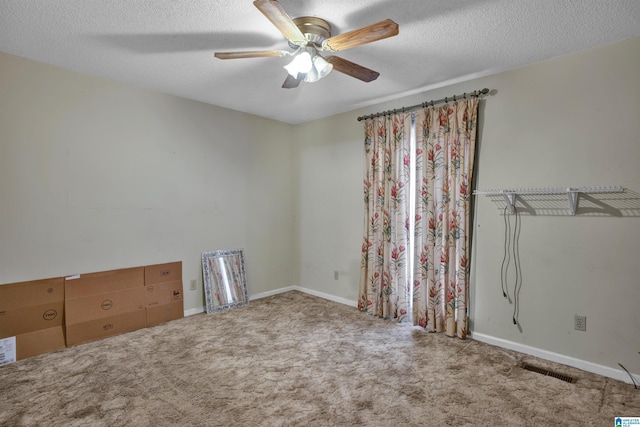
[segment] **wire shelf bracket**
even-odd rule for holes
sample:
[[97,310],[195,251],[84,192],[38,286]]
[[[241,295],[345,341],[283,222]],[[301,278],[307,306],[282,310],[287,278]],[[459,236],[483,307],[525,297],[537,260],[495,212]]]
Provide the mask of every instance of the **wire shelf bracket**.
[[555,188],[533,188],[511,189],[481,190],[474,190],[473,195],[502,195],[508,208],[510,214],[515,214],[515,209],[517,196],[534,195],[551,195],[566,194],[568,198],[568,204],[571,215],[575,216],[578,206],[580,193],[609,193],[624,192],[623,186],[592,186],[588,187],[577,187]]

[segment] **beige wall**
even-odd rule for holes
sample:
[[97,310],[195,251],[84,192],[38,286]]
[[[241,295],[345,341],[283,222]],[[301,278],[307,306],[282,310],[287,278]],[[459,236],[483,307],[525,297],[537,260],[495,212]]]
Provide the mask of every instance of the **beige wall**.
[[[355,300],[357,295],[362,224],[362,123],[356,121],[357,116],[488,87],[494,92],[482,102],[477,188],[550,187],[601,185],[620,185],[640,194],[640,78],[640,40],[638,38],[447,87],[298,126],[295,130],[297,157],[300,166],[298,220],[300,225],[298,249],[300,286]],[[619,361],[633,372],[640,372],[640,260],[640,217],[547,216],[523,217],[519,248],[523,281],[520,296],[520,330],[511,323],[513,306],[501,297],[500,270],[503,254],[504,224],[499,208],[486,197],[478,197],[471,284],[471,320],[474,333],[617,369]],[[574,314],[587,315],[587,333],[573,329]],[[626,215],[640,213],[638,200],[626,200]],[[335,281],[333,271],[343,272]]]
[[362,236],[362,128],[354,119],[352,114],[343,114],[324,120],[320,120],[297,126],[295,132],[297,165],[299,169],[297,218],[299,224],[297,249],[299,274],[298,281],[303,287],[356,301],[360,270],[359,249]]
[[[640,193],[640,79],[640,38],[627,41],[450,86],[301,125],[292,126],[186,100],[142,90],[0,54],[0,283],[183,259],[185,281],[198,276],[199,290],[186,292],[185,309],[196,309],[203,305],[200,262],[201,251],[244,246],[251,295],[294,285],[353,301],[357,299],[362,225],[362,123],[355,120],[360,115],[489,87],[494,91],[482,103],[476,188],[619,185]],[[471,320],[474,333],[617,369],[618,361],[634,372],[640,372],[640,285],[640,221],[639,217],[547,216],[523,217],[520,242],[523,282],[520,298],[520,330],[511,323],[512,306],[501,297],[499,272],[503,253],[503,220],[497,207],[487,197],[477,197],[471,291]],[[573,314],[587,315],[587,332],[573,331]],[[626,200],[627,204],[638,213],[638,201]]]
[[[636,195],[640,190],[640,120],[640,82],[637,75],[640,64],[640,38],[631,40],[531,66],[485,79],[487,85],[498,90],[496,96],[487,100],[480,158],[478,188],[601,185],[620,185],[631,191],[623,200],[629,209],[620,213],[630,217],[554,216],[527,217],[523,219],[520,246],[523,280],[520,315],[522,333],[509,322],[512,308],[499,297],[496,276],[501,260],[504,227],[494,205],[485,197],[478,199],[478,215],[476,220],[474,329],[479,332],[615,368],[621,363],[633,372],[640,372],[640,311],[640,264],[637,259],[640,252],[640,211]],[[573,314],[587,315],[587,333],[574,331]]]
[[[250,295],[293,285],[294,266],[290,261],[292,255],[293,189],[292,126],[68,71],[0,53],[0,239],[0,283],[4,283],[182,260],[186,310],[203,307],[200,255],[204,251],[245,247]],[[189,292],[189,279],[198,278],[198,290]]]

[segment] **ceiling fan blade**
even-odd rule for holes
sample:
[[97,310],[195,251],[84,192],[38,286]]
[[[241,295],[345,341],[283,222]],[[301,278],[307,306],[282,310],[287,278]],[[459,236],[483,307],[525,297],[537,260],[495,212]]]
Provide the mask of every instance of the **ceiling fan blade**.
[[322,43],[322,48],[326,50],[336,51],[340,51],[344,50],[400,34],[398,24],[390,19],[386,19],[377,23],[333,37],[326,40]]
[[287,56],[291,54],[287,51],[279,50],[271,50],[269,51],[250,51],[228,52],[217,52],[213,55],[217,58],[222,59],[234,59],[247,58],[270,57],[278,57]]
[[289,88],[294,88],[298,87],[300,83],[304,78],[304,74],[299,74],[297,78],[292,76],[293,75],[288,74],[282,86],[282,88],[291,89]]
[[294,44],[301,46],[304,46],[307,42],[306,38],[281,5],[275,0],[255,0],[254,4],[273,24],[284,36],[288,40]]
[[331,63],[333,65],[333,69],[365,82],[370,82],[378,78],[379,74],[378,72],[372,70],[352,62],[336,56],[330,56],[325,58],[327,62]]

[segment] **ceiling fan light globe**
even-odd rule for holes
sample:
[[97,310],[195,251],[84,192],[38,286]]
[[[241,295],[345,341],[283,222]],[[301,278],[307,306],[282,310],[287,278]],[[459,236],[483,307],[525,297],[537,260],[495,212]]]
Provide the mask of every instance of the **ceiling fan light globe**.
[[304,74],[309,72],[313,67],[313,62],[310,54],[306,51],[298,54],[294,58],[288,65],[284,66],[288,73],[295,78],[297,78],[299,74]]
[[329,74],[332,70],[333,69],[333,65],[325,60],[323,57],[319,55],[313,58],[314,67],[317,71],[320,76],[320,78],[322,78]]
[[320,78],[320,77],[314,68],[307,73],[304,75],[304,79],[303,80],[308,83],[310,83],[318,81]]
[[333,65],[328,62],[321,56],[318,55],[313,58],[313,66],[311,70],[305,75],[304,81],[309,83],[317,81],[329,74],[333,68]]

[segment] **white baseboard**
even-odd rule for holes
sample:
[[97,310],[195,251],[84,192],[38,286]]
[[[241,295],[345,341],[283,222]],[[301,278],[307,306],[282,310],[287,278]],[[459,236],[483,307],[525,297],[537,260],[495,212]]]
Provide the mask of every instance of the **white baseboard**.
[[250,301],[268,297],[286,292],[294,290],[298,290],[296,286],[288,286],[290,287],[281,288],[274,290],[248,296]]
[[[322,292],[309,289],[297,286],[286,287],[277,289],[248,296],[250,301],[268,297],[279,294],[295,290],[325,299],[329,300],[354,307],[357,307],[357,302],[353,300],[350,300]],[[206,307],[200,307],[196,308],[190,309],[184,311],[184,316],[189,316],[202,313],[206,311]]]
[[298,286],[290,286],[287,287],[250,296],[250,300],[253,300],[263,298],[282,293],[295,290],[298,291],[325,299],[336,302],[354,307],[357,307],[357,301],[347,299],[322,292]]
[[295,290],[325,299],[343,304],[354,307],[357,307],[357,301],[348,299],[341,297],[336,296],[326,293],[297,286],[293,286],[294,290]]
[[203,306],[204,307],[195,308],[187,310],[184,311],[184,315],[185,317],[198,314],[205,312],[205,307]]
[[[600,375],[632,384],[632,381],[628,374],[624,371],[601,365],[553,352],[526,345],[480,333],[472,332],[470,337],[476,340],[500,347],[516,351],[550,361],[562,364]],[[640,376],[633,374],[637,382],[640,382]]]
[[[259,299],[290,291],[293,290],[298,290],[296,286],[289,286],[291,287],[281,288],[276,290],[270,291],[248,296],[250,301]],[[205,306],[186,310],[184,312],[184,317],[198,314],[206,312],[206,307]]]

